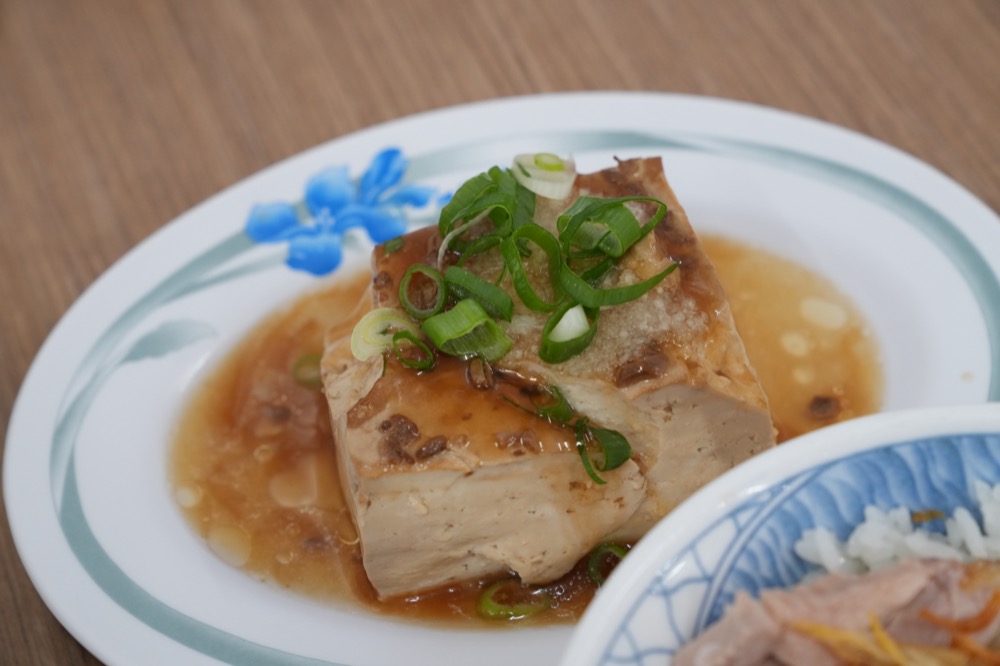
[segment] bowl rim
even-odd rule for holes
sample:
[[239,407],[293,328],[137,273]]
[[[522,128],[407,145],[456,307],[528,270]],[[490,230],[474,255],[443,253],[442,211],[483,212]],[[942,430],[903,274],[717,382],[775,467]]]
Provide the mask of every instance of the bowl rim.
[[921,439],[951,435],[1000,434],[1000,402],[906,409],[872,414],[825,427],[789,440],[739,464],[705,485],[658,522],[635,546],[600,589],[575,628],[560,662],[561,666],[578,666],[595,663],[596,655],[604,654],[605,643],[619,623],[617,619],[623,610],[629,609],[638,597],[661,572],[664,566],[711,522],[748,498],[809,469],[825,465],[865,451]]

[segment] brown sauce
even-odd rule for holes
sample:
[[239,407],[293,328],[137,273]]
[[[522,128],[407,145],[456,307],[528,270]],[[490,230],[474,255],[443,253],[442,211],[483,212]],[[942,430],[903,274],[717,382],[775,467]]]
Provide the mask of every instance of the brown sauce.
[[876,342],[867,329],[867,324],[848,299],[824,278],[784,258],[719,237],[707,236],[700,239],[727,293],[736,324],[745,345],[748,357],[767,396],[779,443],[822,426],[879,411],[883,389],[882,371]]
[[[254,576],[310,596],[408,619],[471,626],[505,625],[480,619],[474,605],[485,583],[476,582],[410,598],[378,601],[361,565],[359,541],[340,491],[326,402],[318,389],[295,380],[294,367],[304,357],[320,353],[326,331],[338,326],[350,331],[354,306],[369,283],[369,275],[359,275],[307,296],[261,323],[200,386],[180,421],[169,463],[176,500],[192,526],[218,556]],[[702,239],[730,297],[736,321],[770,403],[781,440],[839,420],[878,410],[882,388],[876,348],[854,307],[827,282],[792,263],[717,237]],[[553,609],[530,620],[534,623],[569,623],[580,617],[595,590],[582,564],[547,588],[554,600]]]

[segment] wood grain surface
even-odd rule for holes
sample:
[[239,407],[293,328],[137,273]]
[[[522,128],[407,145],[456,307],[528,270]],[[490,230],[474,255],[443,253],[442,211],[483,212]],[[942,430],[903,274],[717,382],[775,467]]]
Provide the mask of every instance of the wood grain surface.
[[[445,106],[512,95],[577,90],[638,90],[689,93],[750,101],[833,122],[888,142],[940,169],[997,210],[1000,204],[1000,3],[995,0],[657,0],[646,1],[428,0],[353,2],[341,0],[0,0],[0,424],[4,433],[20,383],[50,329],[87,286],[134,245],[196,203],[264,167],[314,145],[385,120]],[[60,626],[31,586],[5,523],[0,531],[0,664],[99,664]]]

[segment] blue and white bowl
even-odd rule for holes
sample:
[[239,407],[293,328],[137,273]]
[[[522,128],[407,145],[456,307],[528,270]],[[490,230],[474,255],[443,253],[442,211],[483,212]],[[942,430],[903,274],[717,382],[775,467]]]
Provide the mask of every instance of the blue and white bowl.
[[648,666],[670,664],[677,650],[720,617],[739,589],[755,594],[762,589],[793,586],[815,568],[795,554],[793,547],[807,529],[826,526],[842,541],[864,520],[863,511],[868,504],[887,510],[900,506],[916,510],[934,508],[950,515],[958,506],[968,507],[979,520],[974,484],[979,480],[993,485],[1000,483],[1000,402],[877,414],[825,428],[777,447],[738,466],[703,488],[657,525],[630,553],[602,588],[577,627],[562,661],[563,666]]

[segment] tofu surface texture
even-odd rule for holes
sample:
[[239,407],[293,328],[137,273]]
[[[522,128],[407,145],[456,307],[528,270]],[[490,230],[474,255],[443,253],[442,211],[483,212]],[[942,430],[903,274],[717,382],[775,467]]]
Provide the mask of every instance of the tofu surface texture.
[[[349,337],[328,339],[322,366],[343,489],[359,533],[365,571],[381,598],[412,594],[471,579],[515,573],[526,583],[545,583],[564,574],[596,545],[609,540],[635,541],[692,492],[736,464],[774,444],[774,433],[765,396],[749,363],[721,284],[665,177],[659,158],[621,160],[614,168],[577,176],[573,192],[565,201],[537,200],[535,222],[554,231],[556,218],[580,195],[653,197],[667,204],[668,216],[622,258],[603,286],[630,284],[657,274],[676,260],[681,265],[649,293],[627,304],[602,309],[596,338],[583,353],[557,365],[543,362],[536,352],[547,313],[530,312],[516,297],[513,320],[500,323],[514,344],[510,352],[492,365],[442,357],[436,370],[419,374],[381,356],[359,362],[351,353]],[[620,431],[633,446],[633,458],[613,471],[600,473],[605,485],[590,479],[578,454],[572,429],[545,421],[522,408],[543,386],[559,388],[575,411],[596,426]],[[417,230],[404,237],[402,248],[377,247],[373,255],[373,284],[366,297],[368,307],[398,307],[399,280],[413,262],[435,265],[441,240],[436,227]],[[499,274],[499,259],[485,252],[464,265],[483,276]],[[642,223],[656,207],[635,203],[633,210]],[[507,277],[500,284],[513,293]]]

